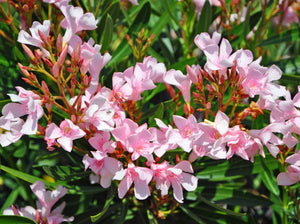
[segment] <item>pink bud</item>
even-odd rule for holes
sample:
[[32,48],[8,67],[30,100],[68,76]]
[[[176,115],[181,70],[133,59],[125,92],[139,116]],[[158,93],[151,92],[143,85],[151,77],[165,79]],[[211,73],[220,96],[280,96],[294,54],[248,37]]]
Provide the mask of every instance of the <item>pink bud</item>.
[[60,66],[62,66],[66,58],[68,51],[68,45],[66,45],[63,50],[59,57],[59,60],[58,61]]
[[57,38],[57,44],[56,42],[57,48],[57,52],[60,54],[62,52],[63,44],[62,38],[60,32]]
[[59,77],[60,69],[59,62],[57,62],[53,65],[52,69],[52,73],[55,78],[58,78]]

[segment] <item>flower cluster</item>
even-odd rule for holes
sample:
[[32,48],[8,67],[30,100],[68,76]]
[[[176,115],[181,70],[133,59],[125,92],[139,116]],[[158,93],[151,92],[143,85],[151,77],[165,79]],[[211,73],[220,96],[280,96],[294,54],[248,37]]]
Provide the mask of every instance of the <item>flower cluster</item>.
[[67,193],[67,189],[59,185],[55,191],[49,191],[45,190],[45,186],[44,182],[40,181],[36,181],[35,183],[30,186],[32,191],[36,196],[38,200],[36,204],[37,209],[30,206],[25,207],[20,209],[15,208],[13,205],[9,208],[5,209],[3,215],[13,215],[24,216],[36,221],[36,223],[41,224],[57,224],[68,221],[73,221],[74,217],[64,218],[61,214],[66,204],[65,202],[62,203],[54,209],[52,209],[56,202]]
[[[235,155],[252,162],[256,154],[264,155],[264,145],[274,157],[281,158],[281,162],[291,164],[287,171],[278,175],[278,185],[290,185],[300,181],[300,153],[292,151],[298,141],[295,135],[300,136],[300,92],[292,99],[290,92],[277,82],[281,77],[281,70],[275,65],[268,67],[260,66],[261,58],[255,60],[251,51],[242,49],[233,52],[229,41],[216,32],[212,34],[202,33],[195,37],[194,42],[206,57],[206,63],[202,69],[200,65],[186,66],[187,74],[175,69],[167,70],[166,66],[150,56],[121,72],[115,72],[112,77],[112,88],[100,84],[99,79],[102,70],[112,57],[109,53],[100,54],[101,47],[91,38],[85,43],[84,38],[84,31],[96,29],[98,21],[92,13],[84,13],[82,8],[69,5],[69,1],[45,1],[58,7],[64,17],[60,24],[64,31],[63,35],[53,32],[50,19],[42,22],[34,21],[29,32],[21,30],[18,39],[30,60],[30,66],[18,65],[24,75],[24,80],[36,89],[32,91],[17,87],[18,94],[9,94],[11,101],[3,107],[0,119],[0,144],[4,147],[16,142],[24,135],[42,135],[50,151],[60,148],[68,152],[75,150],[82,154],[85,170],[90,169],[93,173],[90,177],[91,183],[98,183],[104,188],[110,187],[113,181],[118,183],[118,198],[134,195],[137,199],[142,200],[154,195],[161,198],[166,196],[182,203],[184,199],[183,188],[188,191],[194,191],[198,185],[198,179],[193,174],[192,163],[199,158],[207,156],[213,159],[229,159]],[[36,221],[47,219],[47,223],[56,223],[73,220],[63,218],[60,213],[65,204],[51,211],[55,202],[66,193],[66,189],[60,187],[53,193],[40,190],[44,187],[42,182],[38,182],[31,186],[33,191],[39,199],[38,210],[29,207],[19,210],[12,208],[14,214],[27,216],[32,218],[41,217]],[[137,106],[142,104],[144,93],[155,90],[158,85],[165,85],[175,105],[169,124],[164,120],[155,117],[156,127],[150,126],[142,118],[143,111]],[[259,130],[251,129],[242,122],[250,116],[254,120],[265,111],[270,111],[270,124]],[[76,145],[74,141],[84,137],[94,150],[89,151]],[[58,124],[54,122],[54,110],[60,110],[66,115]],[[177,154],[178,148],[184,156],[170,159],[169,153]],[[200,12],[204,1],[194,1]],[[176,111],[183,102],[184,115]],[[221,1],[210,1],[212,5],[219,6]],[[36,47],[33,53],[27,45]],[[243,109],[238,109],[237,104],[244,104]],[[37,78],[35,72],[43,76]],[[48,79],[47,83],[43,80],[44,76]],[[136,0],[131,3],[138,4]]]

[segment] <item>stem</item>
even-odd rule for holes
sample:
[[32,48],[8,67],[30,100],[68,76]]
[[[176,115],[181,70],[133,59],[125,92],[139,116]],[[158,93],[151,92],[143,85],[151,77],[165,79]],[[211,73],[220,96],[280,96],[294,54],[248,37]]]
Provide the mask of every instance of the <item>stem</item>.
[[101,2],[101,0],[98,0],[98,3],[94,13],[95,19],[97,16],[98,12],[100,8]]
[[283,189],[282,197],[283,209],[284,210],[283,213],[282,223],[284,224],[288,224],[288,218],[287,214],[288,204],[288,191],[286,186],[284,186]]

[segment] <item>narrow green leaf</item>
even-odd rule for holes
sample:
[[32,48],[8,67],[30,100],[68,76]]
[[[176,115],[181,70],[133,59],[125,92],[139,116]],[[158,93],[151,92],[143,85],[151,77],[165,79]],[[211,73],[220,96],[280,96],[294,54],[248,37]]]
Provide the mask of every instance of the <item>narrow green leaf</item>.
[[18,170],[13,169],[5,166],[4,165],[0,165],[0,169],[20,179],[21,179],[30,183],[33,183],[37,181],[42,181],[44,182],[46,186],[54,188],[58,188],[56,187],[60,184],[58,183],[53,183],[31,175]]
[[185,205],[184,204],[180,204],[179,207],[180,209],[195,221],[200,224],[205,224],[205,222],[194,213]]
[[274,175],[269,169],[266,165],[263,158],[260,157],[260,162],[264,170],[264,172],[261,172],[259,173],[262,179],[262,180],[269,191],[274,194],[274,195],[279,196],[280,194],[279,188],[277,184],[277,181]]
[[198,24],[197,25],[197,29],[196,27],[197,34],[203,32],[207,32],[212,22],[212,8],[208,0],[206,0],[204,5],[202,9]]
[[284,31],[277,34],[273,36],[272,36],[265,40],[260,43],[259,46],[264,46],[274,44],[278,44],[284,42],[291,41],[295,41],[300,39],[300,28],[298,25],[298,27],[293,29]]
[[[116,190],[116,186],[113,181],[112,184],[110,188],[109,189],[109,190],[106,200],[103,210],[99,213],[97,215],[91,216],[91,221],[94,222],[98,221],[107,211],[109,208],[112,202],[115,195]],[[124,200],[126,200],[125,198]]]
[[252,193],[245,190],[241,190],[236,188],[237,187],[225,187],[221,185],[216,187],[212,186],[208,186],[204,187],[201,186],[197,189],[200,194],[204,197],[212,201],[214,201],[220,203],[224,203],[230,205],[237,205],[241,206],[254,207],[259,205],[264,206],[269,206],[273,203],[268,198],[258,195]]
[[20,190],[22,187],[20,186],[18,187],[11,192],[4,203],[3,204],[1,208],[0,213],[1,214],[3,213],[4,209],[9,207],[14,203],[18,196],[20,192]]
[[199,194],[197,194],[199,199],[205,203],[206,204],[220,211],[224,212],[229,215],[241,217],[242,216],[248,215],[245,213],[237,213],[230,210],[229,210],[217,205],[216,204],[211,202],[203,197]]
[[112,40],[113,36],[113,21],[111,16],[109,15],[111,14],[107,14],[106,18],[105,23],[104,29],[102,34],[100,43],[102,44],[101,53],[104,53],[108,48]]
[[36,224],[36,222],[26,217],[19,216],[7,215],[0,215],[0,224],[9,224],[7,223],[16,224]]
[[43,168],[45,172],[56,180],[65,181],[73,181],[81,179],[86,177],[90,175],[91,172],[87,172],[83,171],[80,167],[60,166],[44,166]]
[[69,185],[64,182],[60,181],[58,181],[54,183],[47,181],[41,178],[36,177],[18,170],[13,169],[2,165],[0,165],[0,169],[18,178],[28,182],[33,183],[37,181],[42,181],[44,182],[46,187],[50,188],[55,189],[60,185],[64,186],[64,187],[68,188],[68,193],[71,194],[93,194],[98,193],[106,190],[97,186],[85,186]]
[[[129,35],[136,32],[140,31],[142,27],[147,27],[147,24],[150,18],[151,12],[151,6],[149,2],[146,2],[141,8],[132,24],[129,28],[128,32],[126,33]],[[127,42],[126,38],[124,38],[113,54],[112,57],[112,58],[108,64],[108,66],[109,66],[119,61],[123,58],[129,55],[131,52],[130,48]]]

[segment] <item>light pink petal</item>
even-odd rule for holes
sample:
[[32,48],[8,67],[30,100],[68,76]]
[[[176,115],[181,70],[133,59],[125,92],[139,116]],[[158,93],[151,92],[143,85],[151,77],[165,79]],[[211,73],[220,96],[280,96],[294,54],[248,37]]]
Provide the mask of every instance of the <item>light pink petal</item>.
[[118,189],[118,195],[121,200],[124,197],[131,186],[133,182],[133,181],[127,174],[122,181],[120,183]]
[[182,186],[188,191],[193,191],[197,188],[198,182],[198,178],[190,174],[184,173],[182,173],[181,176],[182,177],[181,182]]
[[181,169],[182,170],[186,172],[193,173],[193,169],[189,161],[184,160],[184,161],[179,162],[176,166],[175,164],[175,168]]
[[180,203],[183,203],[183,193],[182,188],[179,182],[175,181],[172,181],[173,193],[175,200],[176,200]]
[[298,180],[294,180],[290,179],[289,174],[284,172],[282,173],[280,173],[277,177],[277,184],[280,186],[287,186],[292,185],[298,182]]
[[64,136],[58,139],[57,140],[57,141],[61,146],[63,149],[69,152],[71,152],[73,147],[73,142],[71,138],[65,137]]
[[140,200],[143,200],[150,196],[150,192],[149,187],[146,183],[145,181],[136,180],[135,182],[134,180],[134,193],[136,198]]

